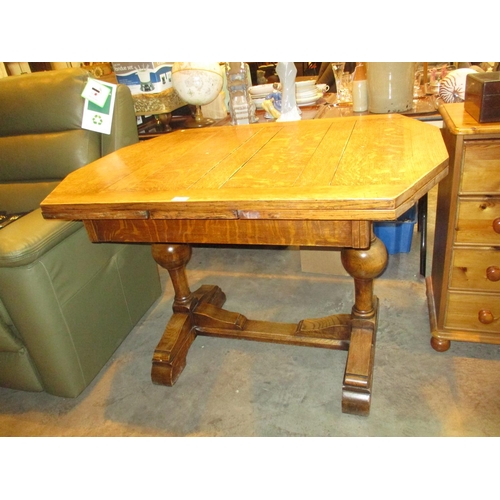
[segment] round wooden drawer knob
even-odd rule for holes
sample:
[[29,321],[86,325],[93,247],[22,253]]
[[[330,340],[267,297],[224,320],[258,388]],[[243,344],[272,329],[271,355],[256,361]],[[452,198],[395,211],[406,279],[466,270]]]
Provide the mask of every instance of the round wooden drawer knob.
[[500,268],[496,266],[491,266],[487,268],[486,272],[486,276],[488,280],[493,281],[495,282],[500,280]]
[[493,222],[492,226],[493,226],[494,231],[499,234],[500,234],[500,218],[496,218]]
[[491,311],[487,310],[480,310],[478,314],[478,318],[481,323],[486,324],[490,324],[494,321],[494,317]]

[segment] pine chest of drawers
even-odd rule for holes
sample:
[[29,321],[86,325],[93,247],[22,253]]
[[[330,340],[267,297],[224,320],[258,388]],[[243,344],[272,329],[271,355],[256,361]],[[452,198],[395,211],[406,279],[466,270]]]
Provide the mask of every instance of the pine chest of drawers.
[[442,105],[440,110],[444,123],[443,136],[450,155],[449,175],[439,184],[438,193],[432,272],[426,281],[431,327],[431,345],[438,351],[446,351],[450,346],[450,341],[462,341],[500,344],[500,123],[480,124],[465,111],[462,103]]

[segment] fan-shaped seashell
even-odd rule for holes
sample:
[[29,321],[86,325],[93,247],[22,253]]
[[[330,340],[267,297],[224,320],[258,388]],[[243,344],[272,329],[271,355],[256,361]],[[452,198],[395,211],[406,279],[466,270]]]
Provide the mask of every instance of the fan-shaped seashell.
[[466,76],[470,73],[474,73],[478,72],[469,68],[461,68],[451,72],[441,80],[439,88],[439,96],[444,102],[449,103],[461,102],[465,100]]

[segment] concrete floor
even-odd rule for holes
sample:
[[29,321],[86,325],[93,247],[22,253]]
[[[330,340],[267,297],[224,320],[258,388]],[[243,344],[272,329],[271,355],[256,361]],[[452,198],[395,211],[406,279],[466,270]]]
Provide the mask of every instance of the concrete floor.
[[[372,407],[368,418],[341,413],[341,392],[346,353],[339,351],[200,337],[196,339],[188,354],[187,366],[173,388],[153,385],[150,379],[151,356],[171,313],[173,291],[166,272],[161,274],[165,293],[126,339],[91,385],[77,399],[63,399],[46,394],[0,389],[0,436],[500,436],[500,346],[454,342],[448,352],[438,354],[429,346],[430,333],[424,280],[419,274],[419,235],[415,231],[411,253],[391,255],[388,268],[376,282],[375,291],[381,303],[375,362]],[[227,293],[226,309],[238,311],[253,319],[294,322],[306,317],[318,317],[338,312],[349,312],[353,302],[353,285],[349,277],[302,272],[298,248],[239,248],[203,247],[194,249],[188,272],[192,290],[203,284],[217,284]],[[434,189],[430,201],[430,234],[433,238]]]

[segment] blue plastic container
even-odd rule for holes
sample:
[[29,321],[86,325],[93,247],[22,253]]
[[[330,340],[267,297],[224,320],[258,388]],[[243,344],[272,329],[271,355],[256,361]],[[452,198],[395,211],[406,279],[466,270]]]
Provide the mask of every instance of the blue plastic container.
[[410,252],[415,223],[416,221],[416,205],[403,214],[395,221],[374,222],[374,232],[377,237],[382,240],[386,247],[389,254],[406,253]]

